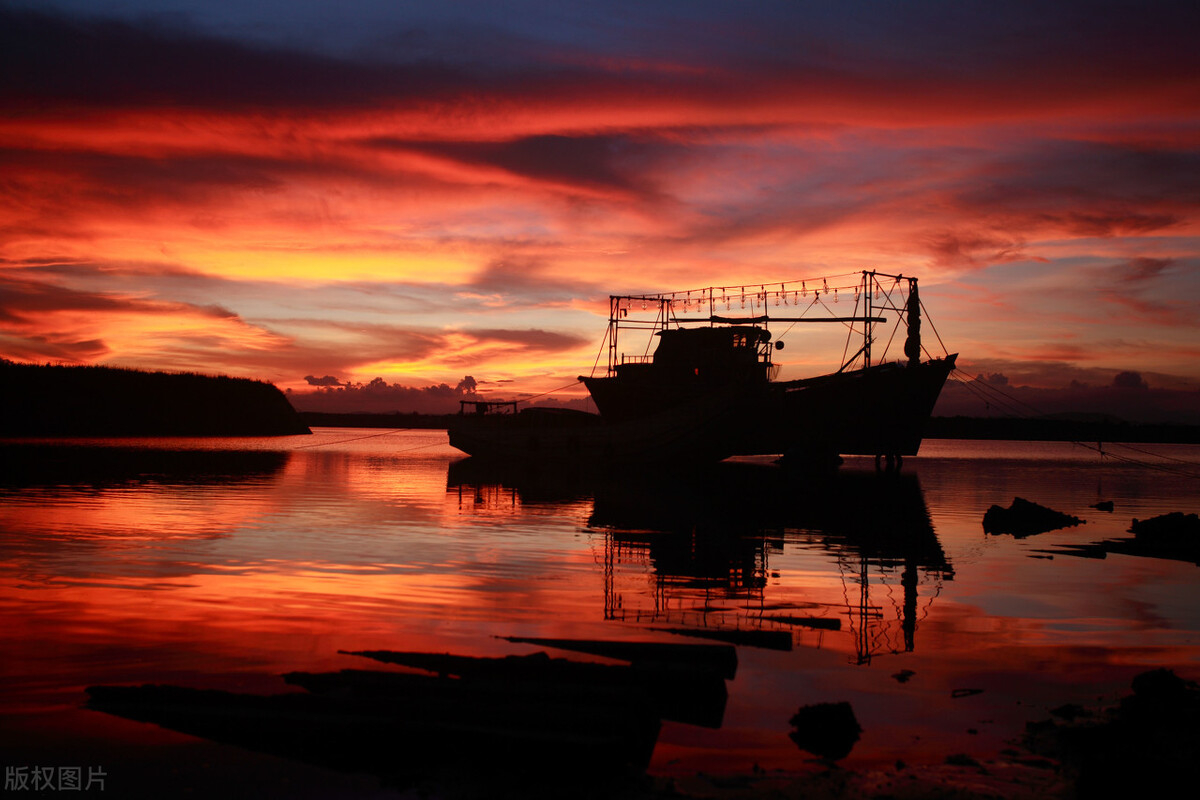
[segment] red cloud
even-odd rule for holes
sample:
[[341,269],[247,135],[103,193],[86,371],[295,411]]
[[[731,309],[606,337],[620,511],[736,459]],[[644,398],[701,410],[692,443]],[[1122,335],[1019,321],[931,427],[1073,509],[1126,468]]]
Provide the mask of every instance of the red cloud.
[[[714,27],[701,6],[665,40],[636,15],[621,22],[622,37],[567,44],[501,29],[445,31],[457,47],[412,59],[401,49],[372,59],[339,57],[135,23],[0,10],[0,181],[0,353],[19,358],[116,359],[139,366],[218,369],[292,380],[303,374],[441,381],[482,364],[497,378],[576,374],[591,332],[602,330],[605,294],[875,269],[923,276],[934,320],[950,318],[953,349],[1021,358],[1030,367],[1057,360],[1194,375],[1194,314],[1199,154],[1193,130],[1200,63],[1188,26],[1157,6],[1126,20],[1103,8],[986,11],[953,22],[918,5],[901,21],[886,11],[829,28],[797,11],[754,9]],[[1104,343],[1118,337],[1143,344],[1115,350]],[[910,35],[902,42],[887,35],[902,23]]]

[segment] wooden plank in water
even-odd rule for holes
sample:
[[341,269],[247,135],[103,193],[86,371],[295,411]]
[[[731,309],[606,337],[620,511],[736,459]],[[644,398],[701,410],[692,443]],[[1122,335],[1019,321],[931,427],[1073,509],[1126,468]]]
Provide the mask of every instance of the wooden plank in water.
[[729,645],[686,644],[638,641],[570,639],[530,637],[499,637],[514,643],[525,643],[623,660],[635,665],[654,664],[689,670],[711,671],[731,680],[736,673],[737,663],[736,647]]
[[805,627],[823,630],[841,630],[841,621],[837,618],[808,616],[792,616],[780,615],[778,616],[763,616],[764,620],[795,626]]
[[782,651],[791,651],[793,647],[793,638],[790,631],[776,631],[700,628],[654,628],[654,630],[675,635],[716,640],[725,642],[732,645],[743,646]]

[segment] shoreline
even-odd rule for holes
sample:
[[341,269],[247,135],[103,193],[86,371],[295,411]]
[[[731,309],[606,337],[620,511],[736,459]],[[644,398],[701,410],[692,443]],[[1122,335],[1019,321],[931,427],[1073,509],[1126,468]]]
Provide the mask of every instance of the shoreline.
[[[924,439],[1036,441],[1184,444],[1200,444],[1200,426],[1178,424],[1134,423],[1116,420],[1082,420],[956,417],[931,417],[924,433]],[[308,412],[300,411],[298,415],[301,421],[310,427],[384,428],[401,429],[445,429],[456,414],[436,415],[398,412],[383,414]]]
[[1048,710],[1048,717],[1027,721],[1000,751],[980,759],[962,752],[945,754],[940,762],[909,764],[899,760],[890,767],[845,768],[814,758],[811,763],[826,767],[812,773],[754,771],[748,774],[697,774],[693,776],[650,777],[654,787],[645,797],[726,800],[794,800],[822,798],[842,800],[943,798],[959,800],[1069,798],[1151,796],[1170,794],[1192,774],[1194,757],[1200,747],[1200,685],[1162,667],[1137,674],[1115,704],[1087,708],[1070,703]]

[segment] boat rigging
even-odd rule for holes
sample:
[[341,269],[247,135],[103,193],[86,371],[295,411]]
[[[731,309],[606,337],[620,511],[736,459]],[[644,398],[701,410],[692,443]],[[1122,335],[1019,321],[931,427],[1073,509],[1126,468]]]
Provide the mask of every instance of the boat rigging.
[[[708,325],[765,326],[772,322],[796,324],[843,324],[849,328],[848,340],[861,339],[861,347],[847,358],[844,353],[839,373],[852,368],[861,359],[861,367],[872,367],[875,326],[889,322],[883,311],[896,314],[897,330],[902,324],[906,331],[905,355],[910,362],[919,360],[922,353],[928,354],[920,340],[921,312],[917,278],[866,270],[846,275],[764,284],[720,286],[652,294],[612,295],[606,340],[608,347],[608,374],[614,374],[620,364],[649,360],[649,342],[642,356],[623,354],[620,349],[621,331],[648,331],[651,335],[675,327]],[[829,306],[852,292],[854,307],[850,315],[837,315]],[[784,348],[781,341],[763,341],[759,355],[768,360],[773,350]],[[885,358],[891,342],[891,337],[875,361]],[[807,315],[817,307],[827,312],[824,316]],[[721,312],[750,311],[745,317]],[[848,278],[859,276],[852,284]]]
[[[841,454],[867,454],[894,460],[918,452],[923,427],[957,356],[930,357],[921,341],[923,311],[915,278],[863,270],[854,283],[827,278],[755,285],[719,286],[657,294],[610,295],[606,371],[581,377],[600,415],[532,408],[515,413],[515,405],[489,401],[464,401],[462,414],[451,428],[451,444],[471,454],[510,458],[555,457],[619,460],[722,459],[732,455],[783,454],[790,459],[834,464]],[[848,328],[840,367],[833,373],[795,380],[780,380],[773,354],[784,346],[765,326],[771,323],[838,323]],[[888,351],[902,326],[904,361],[887,361]],[[643,333],[647,341],[641,353],[624,351],[631,334]],[[854,299],[850,314],[836,314],[830,308],[844,297]],[[895,325],[886,341],[876,333],[894,317]]]

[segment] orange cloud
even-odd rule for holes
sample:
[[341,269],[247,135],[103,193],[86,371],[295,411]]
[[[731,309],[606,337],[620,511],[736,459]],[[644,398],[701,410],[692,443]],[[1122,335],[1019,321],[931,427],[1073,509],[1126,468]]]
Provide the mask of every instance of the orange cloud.
[[[130,306],[123,308],[25,308],[0,321],[0,356],[24,359],[114,360],[150,368],[196,364],[300,386],[304,374],[454,382],[466,371],[535,382],[585,370],[603,326],[605,295],[810,276],[874,268],[924,277],[934,321],[945,315],[951,349],[1094,361],[1115,358],[1101,343],[1115,323],[1124,342],[1155,341],[1170,351],[1162,366],[1194,376],[1182,349],[1195,327],[1174,303],[1197,289],[1183,269],[1135,272],[1142,280],[1079,290],[1112,264],[1197,264],[1195,99],[1200,91],[1192,50],[1167,17],[1150,13],[1121,27],[1125,47],[1113,49],[1104,13],[1077,20],[1071,42],[1005,38],[1013,20],[981,21],[970,44],[933,17],[919,35],[929,48],[866,47],[844,28],[822,35],[751,12],[716,40],[699,24],[665,43],[631,21],[621,42],[578,47],[540,37],[462,35],[459,50],[433,58],[338,56],[128,22],[5,11],[8,76],[0,95],[9,112],[0,122],[0,274],[18,290],[10,309],[40,291],[71,290]],[[552,350],[470,332],[532,330],[577,344]],[[788,350],[794,369],[817,368],[825,339],[805,336],[812,349]],[[1022,343],[1070,331],[1079,350],[1054,354]],[[1170,318],[1181,335],[1135,335]],[[229,308],[224,319],[197,309]],[[379,332],[405,329],[404,342]],[[414,337],[439,344],[413,350]]]

